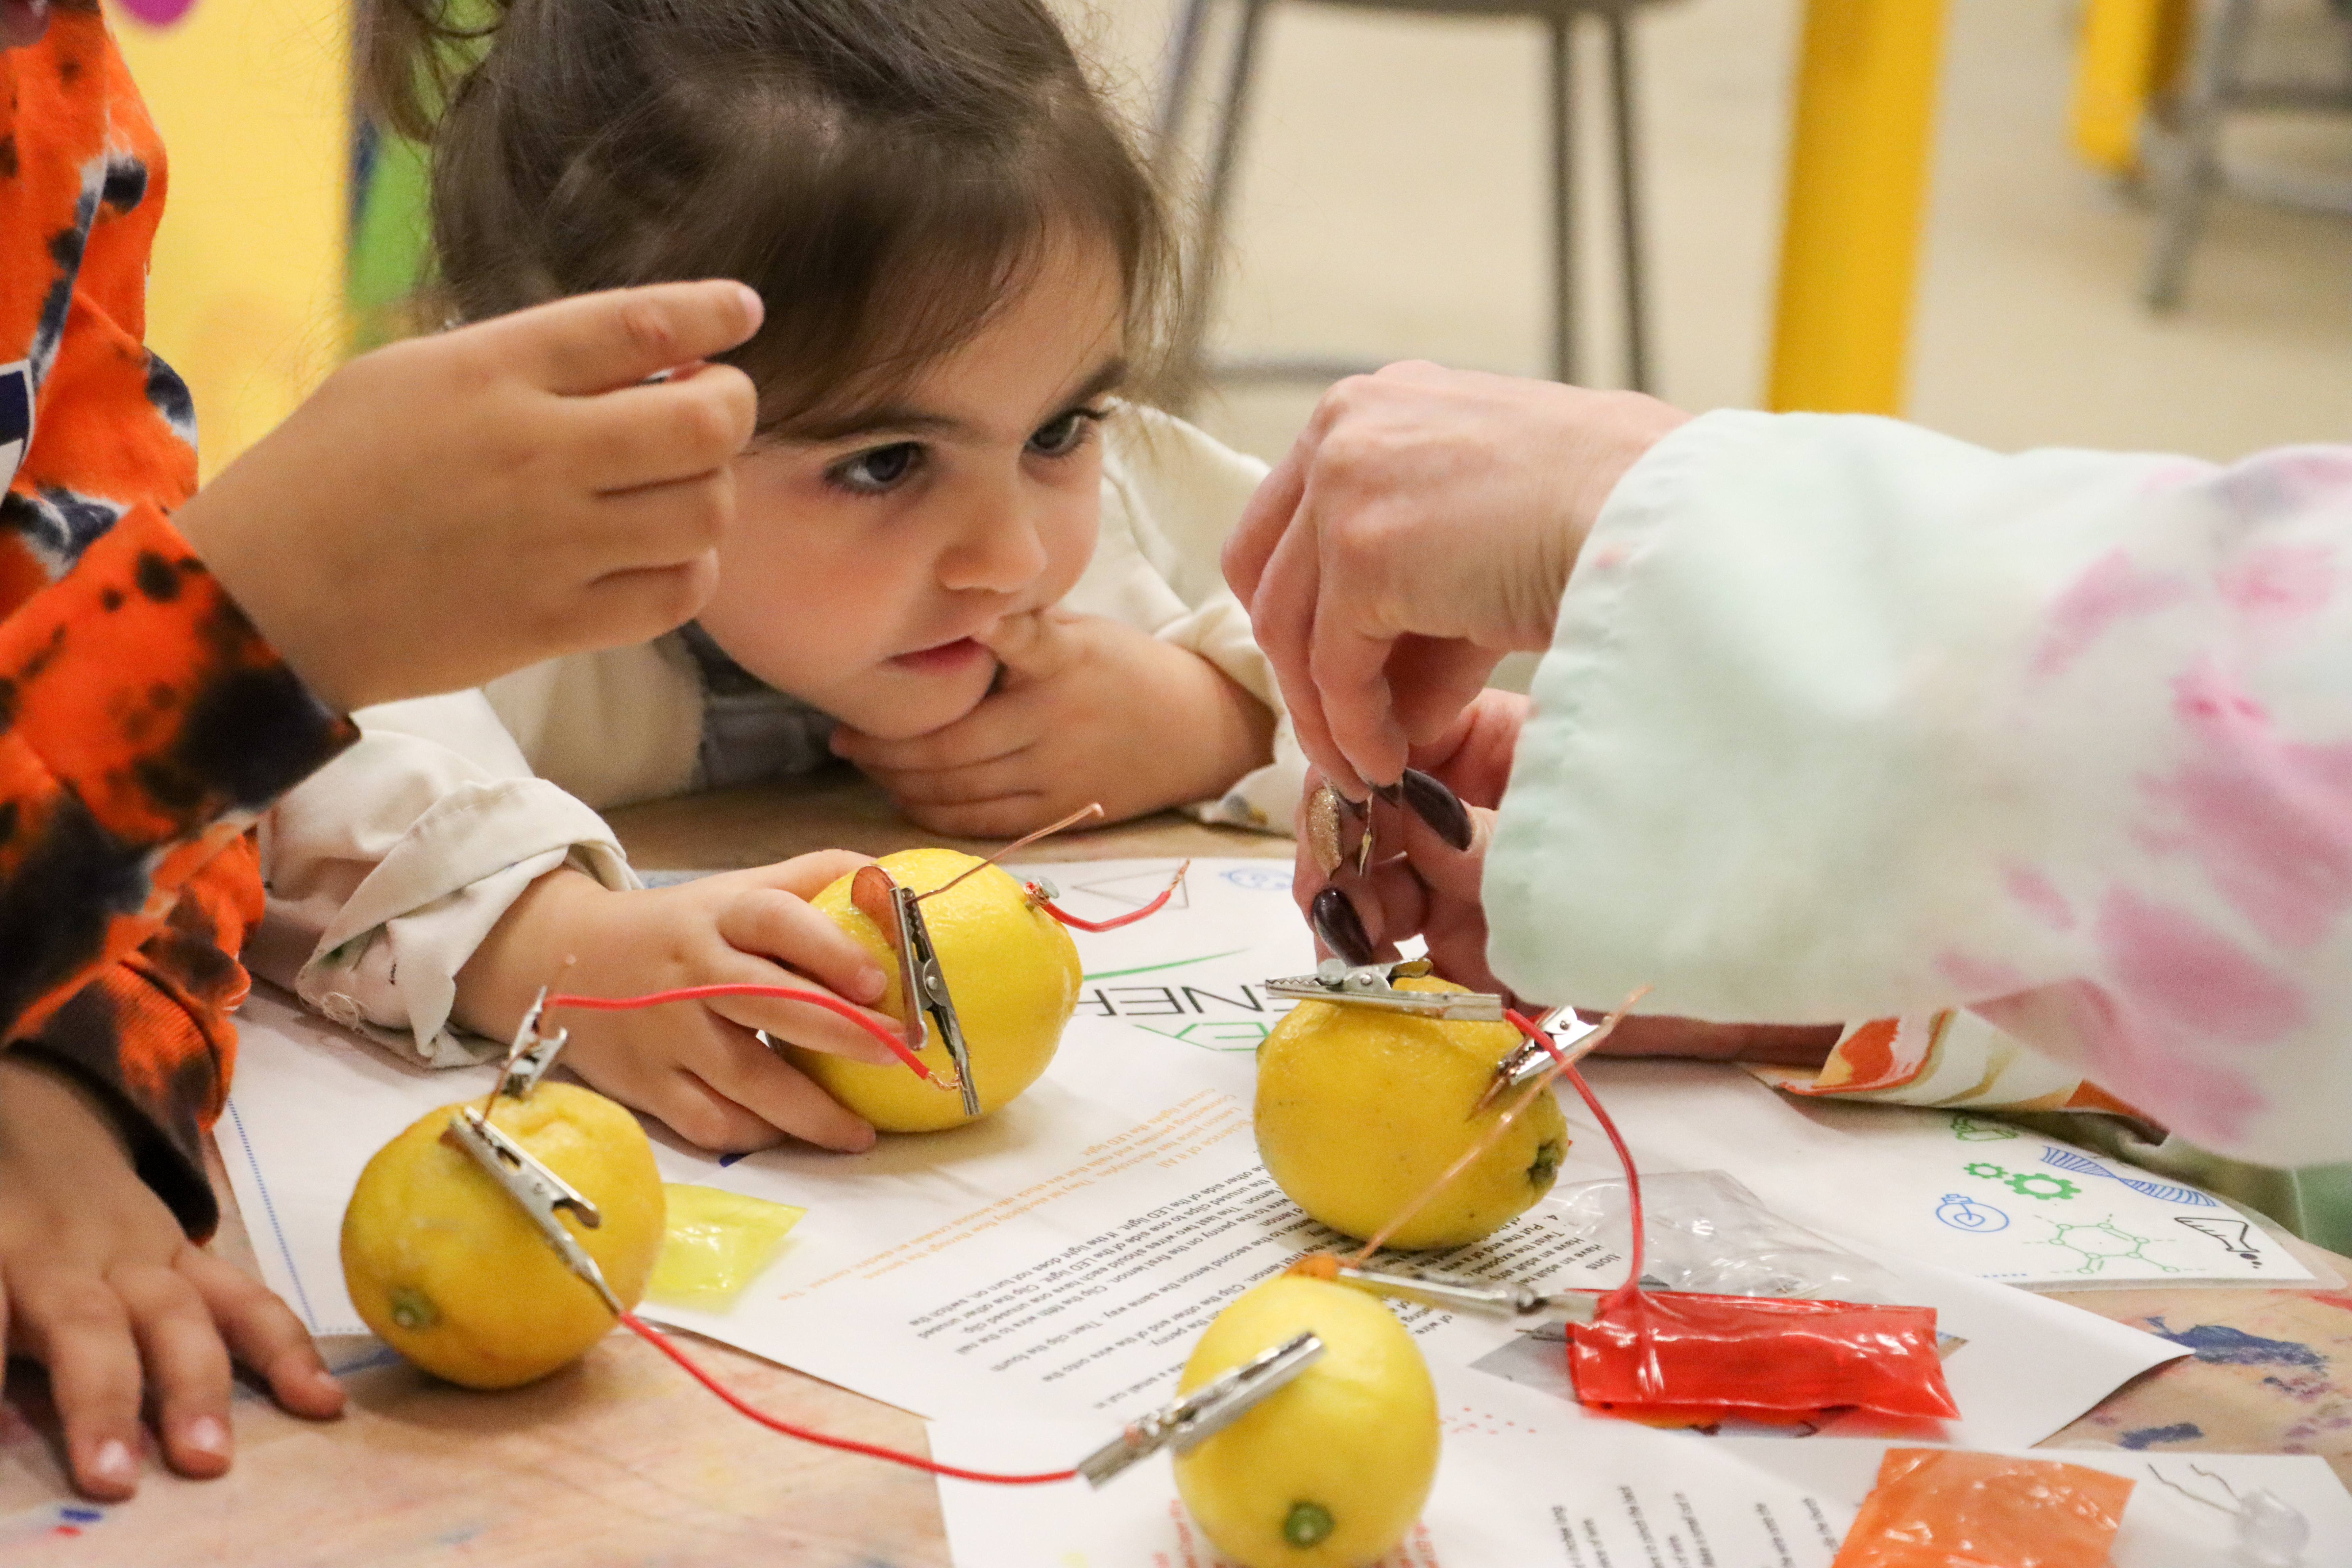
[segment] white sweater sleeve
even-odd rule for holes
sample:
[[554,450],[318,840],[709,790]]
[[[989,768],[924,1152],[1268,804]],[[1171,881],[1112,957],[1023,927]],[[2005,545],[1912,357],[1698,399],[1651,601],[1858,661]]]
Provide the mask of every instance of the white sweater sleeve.
[[636,886],[616,838],[593,811],[551,783],[533,777],[521,753],[478,690],[362,710],[362,740],[279,802],[264,823],[262,848],[269,916],[247,959],[257,973],[290,987],[312,1008],[442,1067],[477,1061],[496,1044],[458,1033],[450,1023],[457,973],[494,924],[534,879],[567,863],[615,889]]
[[1222,546],[1267,469],[1264,463],[1224,447],[1195,427],[1162,412],[1137,405],[1124,409],[1110,427],[1102,521],[1095,557],[1065,604],[1070,608],[1124,620],[1201,656],[1271,710],[1276,723],[1270,754],[1265,763],[1233,783],[1220,796],[1185,808],[1201,820],[1287,834],[1307,767],[1270,666],[1255,642],[1247,614],[1224,583],[1220,560]]
[[1840,1022],[1965,1005],[2210,1147],[2288,1164],[2352,1153],[2352,452],[2311,447],[2264,454],[2225,470],[2181,458],[2050,451],[2003,457],[1887,420],[1726,413],[1697,419],[1658,445],[1613,494],[1563,597],[1554,645],[1541,665],[1485,881],[1496,971],[1524,995],[1601,1006],[1650,984],[1646,1010],[1714,1019]]

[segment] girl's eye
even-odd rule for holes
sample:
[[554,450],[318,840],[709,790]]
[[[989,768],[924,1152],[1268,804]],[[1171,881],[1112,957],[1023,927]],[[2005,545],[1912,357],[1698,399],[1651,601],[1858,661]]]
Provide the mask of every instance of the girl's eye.
[[1104,416],[1101,410],[1080,408],[1059,416],[1034,432],[1027,444],[1031,451],[1048,458],[1068,457],[1084,446]]
[[832,466],[825,471],[828,482],[858,494],[881,494],[902,484],[921,464],[924,449],[916,442],[899,442],[861,452]]

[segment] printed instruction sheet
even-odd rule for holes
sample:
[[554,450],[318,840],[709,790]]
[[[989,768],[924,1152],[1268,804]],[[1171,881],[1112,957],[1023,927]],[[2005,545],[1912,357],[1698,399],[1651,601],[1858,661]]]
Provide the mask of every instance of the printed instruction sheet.
[[[724,1315],[649,1306],[648,1316],[694,1330],[929,1416],[1066,1415],[1109,1424],[1163,1400],[1194,1335],[1222,1304],[1295,1256],[1336,1239],[1291,1205],[1262,1171],[1250,1131],[1251,1052],[1281,1009],[1262,989],[1268,975],[1303,972],[1311,955],[1287,894],[1287,868],[1257,861],[1196,865],[1181,907],[1118,933],[1078,934],[1087,993],[1053,1068],[1031,1091],[992,1119],[949,1132],[887,1139],[854,1158],[793,1147],[726,1162],[656,1135],[665,1178],[715,1185],[807,1209],[773,1267]],[[259,991],[245,1012],[241,1068],[223,1131],[224,1152],[269,1279],[319,1332],[360,1331],[341,1281],[336,1239],[343,1204],[368,1154],[422,1113],[486,1090],[490,1069],[429,1073]],[[1943,1330],[1963,1341],[1946,1363],[1964,1418],[1943,1436],[1990,1447],[2035,1442],[2179,1347],[2095,1317],[1907,1258],[1887,1257],[1906,1300],[1937,1308]],[[1557,1287],[1613,1287],[1626,1266],[1618,1249],[1547,1203],[1471,1249],[1423,1262]],[[1527,1346],[1506,1325],[1411,1308],[1402,1314],[1436,1364],[1487,1367],[1551,1394],[1559,1347]],[[1065,907],[1095,915],[1156,894],[1171,867],[1114,863],[1063,870]],[[1562,1184],[1616,1173],[1602,1140],[1591,1136],[1570,1152]],[[1688,1089],[1685,1112],[1715,1094],[1767,1094],[1743,1074],[1720,1068]]]
[[[1740,1438],[1706,1443],[1627,1424],[1569,1423],[1520,1391],[1443,1369],[1436,1373],[1444,1432],[1440,1467],[1429,1505],[1405,1542],[1376,1568],[1663,1568],[1709,1563],[1724,1568],[1827,1568],[1874,1479],[1887,1443],[1838,1439],[1797,1443]],[[1032,1568],[1042,1563],[1081,1568],[1230,1568],[1181,1508],[1165,1454],[1139,1463],[1097,1492],[1079,1483],[1014,1489],[945,1480],[940,1490],[955,1568]],[[2225,1483],[2244,1496],[2263,1489],[2302,1515],[2309,1530],[2308,1568],[2347,1562],[2339,1543],[2352,1542],[2352,1500],[2323,1459],[2309,1456],[2154,1455],[2116,1450],[2042,1449],[2024,1456],[2104,1469],[2136,1481],[2111,1557],[2113,1568],[2208,1568],[2240,1561]],[[1091,1427],[1055,1421],[942,1421],[930,1424],[932,1454],[949,1464],[1018,1470],[1063,1467],[1090,1446]]]

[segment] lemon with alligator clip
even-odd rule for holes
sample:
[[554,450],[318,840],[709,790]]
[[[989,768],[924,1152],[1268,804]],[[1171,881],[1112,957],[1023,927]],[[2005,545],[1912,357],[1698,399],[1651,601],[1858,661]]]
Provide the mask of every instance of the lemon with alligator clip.
[[[614,1317],[588,1283],[572,1272],[522,1207],[446,1133],[458,1105],[426,1114],[378,1152],[364,1167],[344,1215],[340,1248],[349,1295],[366,1325],[413,1363],[448,1381],[483,1390],[532,1382],[577,1358],[614,1326]],[[665,1241],[663,1185],[646,1133],[629,1110],[583,1086],[541,1082],[523,1099],[498,1097],[489,1121],[597,1207],[602,1224],[590,1229],[563,1210],[558,1213],[626,1308],[636,1304]]]
[[[1511,1091],[1473,1114],[1501,1061],[1522,1038],[1508,1024],[1444,1020],[1368,1006],[1302,1001],[1283,1018],[1259,1047],[1255,1128],[1263,1163],[1276,1184],[1312,1217],[1350,1237],[1369,1237],[1394,1220],[1459,1158],[1491,1131],[1522,1091]],[[1549,1191],[1569,1142],[1563,1115],[1549,1093],[1538,1094],[1492,1145],[1390,1237],[1386,1245],[1409,1249],[1452,1247],[1478,1240],[1524,1211]],[[1459,992],[1465,988],[1439,979],[1408,977],[1395,981],[1396,989]]]
[[[1058,921],[1028,900],[1021,884],[1002,868],[950,848],[919,848],[887,855],[878,862],[897,884],[922,894],[946,888],[919,905],[964,1035],[982,1117],[1002,1107],[1028,1088],[1049,1065],[1078,997],[1081,968],[1075,945]],[[946,1048],[934,1028],[920,1058],[936,1076],[936,1083],[920,1079],[902,1063],[871,1064],[787,1046],[783,1055],[839,1102],[885,1131],[936,1131],[968,1122],[960,1095],[940,1090],[953,1072]],[[876,921],[852,900],[854,877],[844,877],[810,900],[856,940],[891,978],[875,1010],[901,1020],[907,1016],[897,952]]]
[[1318,1334],[1325,1354],[1234,1422],[1174,1460],[1177,1487],[1187,1508],[1220,1551],[1246,1568],[1352,1568],[1377,1559],[1395,1546],[1419,1516],[1434,1477],[1440,1446],[1439,1415],[1433,1385],[1416,1342],[1385,1305],[1357,1289],[1294,1273],[1265,1281],[1236,1299],[1208,1326],[1185,1363],[1179,1388],[1186,1393],[1307,1331]]

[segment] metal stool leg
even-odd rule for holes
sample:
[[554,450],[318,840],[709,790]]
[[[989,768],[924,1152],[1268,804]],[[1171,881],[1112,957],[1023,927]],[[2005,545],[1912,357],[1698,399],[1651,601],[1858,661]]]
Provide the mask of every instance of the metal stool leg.
[[1180,142],[1183,119],[1192,95],[1201,49],[1213,0],[1186,0],[1171,43],[1168,68],[1158,110],[1154,159],[1164,167],[1174,154]]
[[2184,92],[2168,110],[2155,185],[2159,225],[2145,290],[2146,302],[2152,310],[2168,311],[2180,304],[2189,264],[2212,196],[2221,181],[2218,144],[2222,110],[2236,86],[2253,17],[2253,0],[2205,0],[2198,20],[2198,38]]
[[1548,16],[1550,47],[1550,97],[1554,297],[1553,374],[1557,381],[1573,384],[1578,378],[1578,279],[1575,198],[1574,34],[1575,8],[1572,0],[1564,0]]
[[1644,233],[1640,188],[1630,14],[1622,0],[1606,13],[1610,54],[1610,82],[1614,139],[1627,386],[1641,393],[1652,391],[1647,326]]
[[1192,279],[1171,345],[1179,391],[1197,386],[1204,366],[1203,346],[1213,307],[1214,281],[1219,269],[1226,219],[1260,34],[1269,0],[1244,0],[1218,120],[1201,219],[1188,262]]

